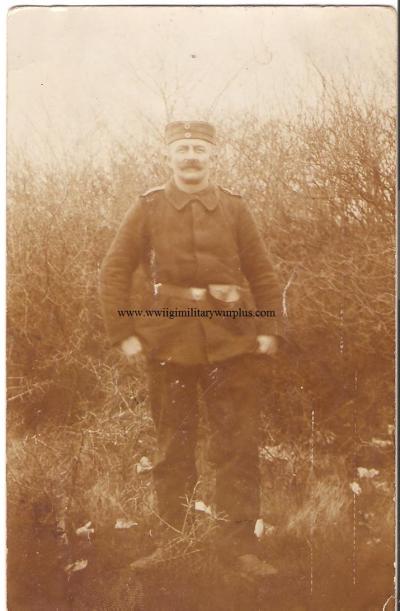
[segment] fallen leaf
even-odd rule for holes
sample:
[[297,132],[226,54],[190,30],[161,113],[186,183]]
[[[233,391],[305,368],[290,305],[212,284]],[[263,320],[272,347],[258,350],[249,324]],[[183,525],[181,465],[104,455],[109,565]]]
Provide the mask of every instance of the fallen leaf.
[[353,493],[357,495],[360,495],[362,491],[361,487],[360,486],[357,482],[352,482],[350,485],[350,487]]
[[195,510],[203,512],[211,516],[212,516],[212,511],[210,506],[206,506],[204,502],[202,501],[195,501]]
[[115,529],[128,529],[134,526],[138,526],[138,523],[131,520],[123,519],[125,518],[119,518],[121,519],[117,519],[115,525]]
[[136,470],[138,474],[147,472],[151,470],[152,470],[153,466],[150,460],[145,456],[143,456],[140,460],[138,464],[136,466]]
[[262,518],[258,518],[255,525],[254,532],[255,536],[259,539],[263,536],[264,532],[264,522]]
[[91,527],[92,523],[91,521],[88,521],[85,525],[76,529],[76,535],[80,537],[87,538],[90,542],[90,535],[94,533],[94,528]]
[[82,559],[75,561],[75,562],[68,565],[64,568],[64,571],[69,574],[73,572],[79,571],[84,569],[86,568],[88,564],[88,560],[84,559]]
[[375,469],[372,468],[370,469],[362,467],[358,467],[357,469],[358,477],[363,478],[367,478],[369,479],[374,477],[378,475],[379,471]]

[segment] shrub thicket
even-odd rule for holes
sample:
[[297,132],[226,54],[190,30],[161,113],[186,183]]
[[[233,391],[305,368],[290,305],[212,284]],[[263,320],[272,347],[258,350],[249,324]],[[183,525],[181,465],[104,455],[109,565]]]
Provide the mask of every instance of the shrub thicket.
[[[261,122],[248,115],[219,126],[222,144],[215,174],[219,183],[243,194],[253,209],[281,281],[285,304],[288,347],[272,367],[274,373],[264,371],[266,446],[263,456],[275,494],[266,493],[266,513],[283,513],[285,526],[295,532],[342,521],[353,501],[349,487],[358,466],[377,467],[381,478],[373,489],[378,509],[382,493],[391,507],[392,455],[390,428],[393,418],[395,188],[395,117],[372,102],[359,102],[350,95],[332,93],[321,106],[287,120]],[[29,498],[28,505],[46,507],[45,512],[77,520],[82,513],[99,524],[132,511],[132,502],[140,514],[140,498],[151,511],[154,505],[151,494],[135,473],[134,464],[154,448],[152,425],[148,416],[142,364],[128,365],[117,352],[107,348],[97,291],[98,269],[126,208],[137,194],[165,179],[165,169],[155,146],[136,147],[134,151],[117,146],[106,170],[94,167],[90,162],[55,168],[38,168],[22,158],[11,159],[9,174],[8,252],[9,494],[11,506],[21,512],[21,498]],[[314,463],[310,468],[311,440]],[[296,503],[284,504],[289,495]]]

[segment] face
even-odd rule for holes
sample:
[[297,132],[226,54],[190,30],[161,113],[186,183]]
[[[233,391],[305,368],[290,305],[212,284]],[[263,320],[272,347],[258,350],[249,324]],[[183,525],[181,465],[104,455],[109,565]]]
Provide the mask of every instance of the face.
[[170,144],[168,148],[167,161],[168,165],[172,170],[175,177],[187,184],[198,184],[208,175],[212,159],[213,151],[213,145],[206,141],[199,139],[181,139]]

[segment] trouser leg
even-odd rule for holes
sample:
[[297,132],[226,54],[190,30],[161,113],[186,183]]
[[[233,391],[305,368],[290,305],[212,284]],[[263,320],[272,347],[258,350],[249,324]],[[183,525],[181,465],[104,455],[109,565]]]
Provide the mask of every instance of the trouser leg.
[[187,512],[187,499],[191,497],[197,478],[195,458],[196,437],[198,414],[196,383],[196,369],[192,367],[184,367],[179,365],[149,361],[148,366],[150,399],[152,414],[157,434],[158,448],[153,473],[154,481],[158,499],[159,511],[161,518],[176,528],[181,529]]
[[260,483],[259,460],[260,426],[260,398],[256,375],[255,358],[251,355],[244,355],[209,368],[202,380],[204,395],[208,408],[208,417],[211,430],[210,457],[216,468],[216,499],[217,511],[226,514],[228,520],[221,530],[222,539],[231,553],[241,554],[254,552],[257,541],[254,535],[254,527],[260,513]]

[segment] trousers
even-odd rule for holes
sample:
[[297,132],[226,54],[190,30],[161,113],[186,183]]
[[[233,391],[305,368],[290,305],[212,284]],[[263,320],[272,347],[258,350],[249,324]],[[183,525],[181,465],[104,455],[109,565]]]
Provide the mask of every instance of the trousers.
[[259,465],[260,423],[260,396],[256,376],[258,355],[245,354],[216,364],[208,365],[185,366],[166,362],[147,360],[151,409],[157,435],[158,447],[153,473],[160,515],[167,522],[180,530],[187,511],[184,500],[192,498],[194,488],[198,478],[196,467],[196,449],[199,414],[198,390],[200,386],[207,409],[209,433],[210,437],[208,441],[209,454],[208,459],[214,466],[216,479],[215,501],[217,512],[225,516],[223,541],[229,546],[237,546],[237,553],[250,553],[255,542],[254,525],[260,514],[260,476]]

